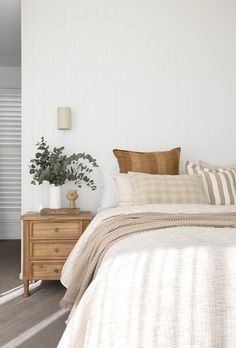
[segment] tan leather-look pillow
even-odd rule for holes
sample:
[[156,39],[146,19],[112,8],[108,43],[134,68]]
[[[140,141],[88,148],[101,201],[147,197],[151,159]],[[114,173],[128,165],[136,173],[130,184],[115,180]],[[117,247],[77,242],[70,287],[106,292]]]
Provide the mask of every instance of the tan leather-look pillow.
[[139,152],[123,150],[115,149],[114,148],[113,152],[118,161],[120,173],[137,172],[152,174],[175,175],[179,174],[179,161],[181,148],[179,147],[168,151],[156,152]]

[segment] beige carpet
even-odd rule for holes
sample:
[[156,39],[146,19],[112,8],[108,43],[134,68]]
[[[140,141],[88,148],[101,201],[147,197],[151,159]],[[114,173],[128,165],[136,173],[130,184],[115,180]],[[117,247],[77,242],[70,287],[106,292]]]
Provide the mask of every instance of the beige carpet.
[[24,348],[55,348],[65,328],[65,321],[68,314],[61,310],[58,303],[65,291],[60,282],[54,281],[48,281],[38,282],[32,285],[31,296],[25,299],[23,296],[23,288],[19,279],[20,267],[20,241],[6,241],[0,240],[0,333],[0,347],[9,348],[19,347]]

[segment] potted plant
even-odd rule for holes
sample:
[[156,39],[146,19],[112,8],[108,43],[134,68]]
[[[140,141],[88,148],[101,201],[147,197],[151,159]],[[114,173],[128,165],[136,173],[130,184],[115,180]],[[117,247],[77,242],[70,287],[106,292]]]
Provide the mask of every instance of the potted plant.
[[61,208],[61,186],[67,182],[72,181],[80,188],[84,184],[92,190],[97,190],[94,181],[91,177],[91,174],[94,168],[98,166],[97,161],[90,154],[80,153],[67,156],[64,152],[64,147],[62,147],[50,149],[46,141],[43,136],[40,141],[36,144],[37,150],[34,158],[30,160],[29,173],[34,176],[30,184],[36,185],[36,183],[41,184],[45,181],[48,181],[50,185],[49,202],[49,208]]

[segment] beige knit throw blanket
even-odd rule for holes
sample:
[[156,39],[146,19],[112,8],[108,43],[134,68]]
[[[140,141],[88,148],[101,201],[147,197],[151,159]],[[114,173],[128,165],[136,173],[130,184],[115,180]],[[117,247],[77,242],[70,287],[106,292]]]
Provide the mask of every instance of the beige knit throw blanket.
[[72,308],[74,304],[78,304],[82,296],[92,280],[104,255],[113,244],[133,234],[154,229],[160,229],[174,227],[182,227],[187,226],[192,227],[196,226],[203,227],[236,227],[236,213],[202,214],[173,214],[150,212],[145,213],[125,214],[115,216],[107,219],[96,228],[89,238],[85,246],[78,257],[79,259],[79,264],[73,275],[71,281],[63,299],[61,300],[60,305],[66,308]]

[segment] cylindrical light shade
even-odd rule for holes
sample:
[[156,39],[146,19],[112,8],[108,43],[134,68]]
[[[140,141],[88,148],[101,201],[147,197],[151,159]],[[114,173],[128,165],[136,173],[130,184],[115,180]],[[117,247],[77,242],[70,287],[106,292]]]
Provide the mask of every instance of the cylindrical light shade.
[[58,107],[57,110],[57,128],[62,130],[66,130],[71,129],[71,108],[69,107]]

